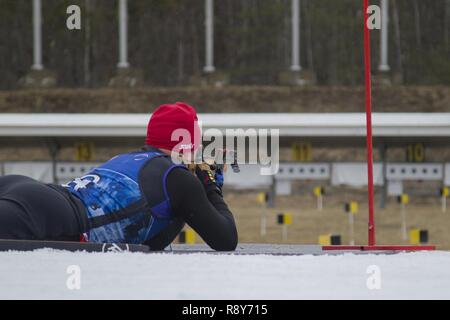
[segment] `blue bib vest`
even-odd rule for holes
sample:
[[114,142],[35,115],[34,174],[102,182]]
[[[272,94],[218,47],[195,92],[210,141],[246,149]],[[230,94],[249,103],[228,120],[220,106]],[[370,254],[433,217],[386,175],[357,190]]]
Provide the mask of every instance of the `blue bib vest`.
[[[175,165],[168,156],[156,150],[154,151],[145,151],[118,155],[100,166],[92,170],[81,178],[77,178],[64,185],[71,193],[82,201],[86,207],[90,225],[90,229],[88,233],[88,241],[100,243],[106,242],[140,244],[153,237],[171,223],[174,217],[170,207],[170,202],[166,188],[166,179],[170,171],[177,167],[186,168],[181,165]],[[146,194],[145,198],[139,183],[139,172],[147,164],[154,187],[150,195]],[[166,157],[164,165],[155,166],[150,162],[157,157]]]

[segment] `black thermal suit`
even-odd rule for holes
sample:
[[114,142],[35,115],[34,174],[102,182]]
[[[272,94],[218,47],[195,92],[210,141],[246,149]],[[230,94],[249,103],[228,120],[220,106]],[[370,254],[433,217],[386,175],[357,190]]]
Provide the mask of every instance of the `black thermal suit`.
[[[84,204],[63,187],[58,185],[42,183],[28,177],[17,175],[0,177],[0,239],[56,240],[77,241],[81,235],[90,229],[90,224]],[[237,244],[238,236],[233,216],[223,199],[220,188],[205,179],[206,172],[197,170],[198,178],[189,171],[181,168],[176,168],[167,175],[167,191],[175,218],[174,222],[156,235],[144,243],[154,250],[161,250],[168,246],[176,237],[186,223],[196,231],[211,248],[223,251],[234,250]],[[153,188],[152,179],[148,178],[150,166],[165,166],[169,160],[163,157],[154,159],[141,169],[139,176],[139,182],[144,198]]]

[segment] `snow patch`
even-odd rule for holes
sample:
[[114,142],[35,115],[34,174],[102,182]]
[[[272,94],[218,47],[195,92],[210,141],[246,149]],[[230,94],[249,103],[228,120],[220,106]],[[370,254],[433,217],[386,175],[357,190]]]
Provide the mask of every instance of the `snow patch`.
[[[402,253],[390,255],[360,255],[348,254],[333,256],[324,256],[216,255],[198,253],[186,254],[100,253],[71,252],[44,249],[31,252],[0,252],[0,299],[450,299],[450,252],[430,252]],[[69,276],[66,269],[71,265],[78,265],[81,271],[81,290],[69,290],[65,284]],[[381,289],[369,290],[366,283],[370,275],[366,272],[371,265],[377,265],[381,273]]]

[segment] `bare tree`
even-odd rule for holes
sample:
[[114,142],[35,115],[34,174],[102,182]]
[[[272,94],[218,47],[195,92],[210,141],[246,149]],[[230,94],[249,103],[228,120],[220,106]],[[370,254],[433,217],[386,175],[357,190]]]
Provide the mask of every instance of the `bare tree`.
[[392,0],[391,3],[392,3],[393,19],[393,25],[395,37],[396,50],[397,60],[397,68],[399,73],[403,78],[403,61],[401,43],[401,34],[399,18],[399,14],[397,6],[397,0]]
[[415,20],[415,27],[416,39],[416,43],[418,47],[418,48],[420,51],[422,46],[421,35],[421,28],[420,11],[419,7],[418,0],[413,0],[413,5]]
[[444,34],[443,32],[444,37],[444,41],[447,50],[450,50],[450,0],[446,0],[445,3],[445,9],[444,28]]
[[305,0],[304,11],[305,28],[306,38],[307,56],[308,66],[309,68],[311,73],[314,74],[314,61],[313,48],[312,29],[312,25],[310,19],[311,19],[309,14],[310,10],[310,0]]
[[84,29],[84,64],[83,62],[84,68],[84,86],[89,87],[91,83],[91,71],[90,67],[91,45],[91,31],[90,16],[92,0],[85,0],[85,7],[84,18],[85,24]]

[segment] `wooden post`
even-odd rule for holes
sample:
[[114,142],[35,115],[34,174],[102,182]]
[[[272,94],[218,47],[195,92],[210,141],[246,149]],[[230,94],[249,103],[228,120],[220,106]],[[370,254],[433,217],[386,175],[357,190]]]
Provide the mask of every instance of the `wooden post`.
[[261,206],[261,213],[260,218],[261,216],[260,227],[260,236],[263,237],[266,235],[267,227],[267,210],[268,194],[264,192],[260,192],[257,199]]
[[358,213],[359,209],[359,204],[355,201],[349,201],[351,202],[345,204],[344,208],[347,214],[348,214],[349,228],[349,242],[350,246],[355,244],[354,235],[354,215]]
[[400,203],[401,209],[401,232],[402,240],[404,240],[404,241],[408,240],[407,225],[406,207],[409,202],[409,197],[407,194],[403,194],[398,197],[398,202]]
[[354,234],[354,215],[353,213],[349,213],[348,215],[349,217],[349,233],[350,237],[349,245],[355,245]]
[[324,210],[323,209],[323,197],[324,191],[323,187],[318,186],[320,187],[314,187],[314,195],[316,196],[317,202],[317,209],[320,211]]
[[447,198],[449,195],[450,191],[448,187],[444,187],[440,189],[441,199],[441,209],[444,214],[446,212],[447,202]]
[[288,237],[288,226],[292,224],[292,214],[290,213],[279,213],[277,216],[277,223],[280,225],[282,225],[282,239],[284,242],[287,241]]

